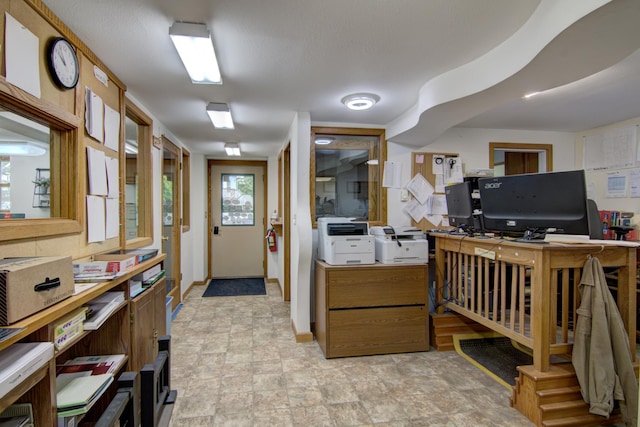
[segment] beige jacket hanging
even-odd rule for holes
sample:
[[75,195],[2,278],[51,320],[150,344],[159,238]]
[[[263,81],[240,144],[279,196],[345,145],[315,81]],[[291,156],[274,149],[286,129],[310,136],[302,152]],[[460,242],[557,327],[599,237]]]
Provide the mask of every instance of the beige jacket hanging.
[[590,413],[604,416],[608,418],[613,409],[615,400],[619,401],[623,420],[627,426],[636,426],[638,407],[638,383],[633,369],[628,336],[615,301],[608,288],[602,267],[598,259],[589,257],[583,268],[582,276],[579,288],[581,299],[575,332],[572,360],[585,402],[590,403]]

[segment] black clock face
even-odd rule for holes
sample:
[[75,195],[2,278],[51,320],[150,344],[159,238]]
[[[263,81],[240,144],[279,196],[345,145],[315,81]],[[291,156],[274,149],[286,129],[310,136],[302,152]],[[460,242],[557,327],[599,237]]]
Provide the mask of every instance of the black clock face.
[[56,38],[49,44],[47,59],[52,78],[55,84],[61,88],[66,89],[72,89],[77,85],[79,77],[79,69],[78,60],[75,51],[69,42],[63,38]]

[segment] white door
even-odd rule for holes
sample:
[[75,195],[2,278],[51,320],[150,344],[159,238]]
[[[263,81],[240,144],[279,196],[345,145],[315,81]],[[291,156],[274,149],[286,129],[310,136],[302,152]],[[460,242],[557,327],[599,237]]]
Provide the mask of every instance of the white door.
[[264,277],[265,235],[264,190],[264,168],[260,166],[230,165],[219,165],[213,164],[211,170],[211,223],[212,227],[211,246],[211,272],[213,278]]

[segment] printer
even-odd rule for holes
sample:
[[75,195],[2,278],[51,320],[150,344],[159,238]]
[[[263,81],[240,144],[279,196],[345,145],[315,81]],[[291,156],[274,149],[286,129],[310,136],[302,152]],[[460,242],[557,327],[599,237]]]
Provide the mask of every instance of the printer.
[[369,234],[368,224],[365,222],[351,222],[352,218],[336,217],[322,217],[317,219],[318,229],[318,258],[331,265],[344,265],[375,264],[375,254],[374,237]]
[[375,260],[383,264],[423,264],[428,263],[428,242],[423,231],[415,227],[403,226],[399,227],[385,226],[376,226],[370,228],[370,234],[375,237]]

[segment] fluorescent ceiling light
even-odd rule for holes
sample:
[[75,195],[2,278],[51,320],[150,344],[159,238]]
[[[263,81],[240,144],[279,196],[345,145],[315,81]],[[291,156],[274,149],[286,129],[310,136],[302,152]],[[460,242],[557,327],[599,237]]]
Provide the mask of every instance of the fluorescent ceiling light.
[[241,154],[240,149],[237,143],[228,143],[226,144],[225,145],[225,150],[227,155],[230,156],[240,156]]
[[221,75],[209,31],[205,24],[179,22],[175,22],[171,27],[169,31],[170,36],[189,75],[193,83],[208,84],[222,84]]
[[369,109],[375,105],[380,99],[380,97],[374,94],[368,93],[357,93],[346,96],[341,100],[344,105],[348,108],[352,110],[365,110]]
[[230,110],[228,105],[224,103],[214,103],[212,102],[207,105],[206,110],[215,128],[224,129],[234,129],[234,125]]
[[138,151],[137,142],[128,140],[126,140],[125,145],[125,152],[129,154],[138,154]]
[[47,151],[47,149],[40,145],[33,142],[19,141],[0,141],[0,155],[11,156],[39,156],[45,154]]

